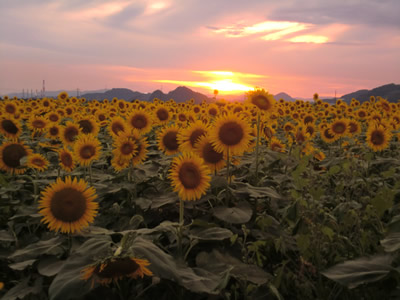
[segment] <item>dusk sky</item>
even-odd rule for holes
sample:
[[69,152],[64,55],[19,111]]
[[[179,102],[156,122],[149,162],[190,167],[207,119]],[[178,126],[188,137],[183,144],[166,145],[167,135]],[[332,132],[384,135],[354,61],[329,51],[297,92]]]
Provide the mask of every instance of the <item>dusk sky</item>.
[[0,0],[0,95],[29,89],[40,90],[44,78],[47,90],[92,90],[121,87],[143,92],[150,92],[161,87],[165,93],[182,85],[211,96],[214,89],[218,89],[221,95],[233,92],[242,93],[255,87],[264,88],[272,93],[286,92],[292,96],[311,98],[316,91],[322,96],[341,95],[361,89],[369,89],[388,83],[400,83],[400,0],[281,0],[277,1],[237,0],[148,0],[107,1],[97,0],[62,0],[58,1],[42,0]]

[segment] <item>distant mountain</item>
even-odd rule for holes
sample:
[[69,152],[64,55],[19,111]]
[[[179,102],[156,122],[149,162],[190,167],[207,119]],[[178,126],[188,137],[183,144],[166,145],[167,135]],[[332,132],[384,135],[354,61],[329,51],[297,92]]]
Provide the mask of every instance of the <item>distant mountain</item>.
[[374,97],[380,96],[390,102],[398,102],[399,99],[400,101],[400,85],[398,84],[391,83],[391,84],[384,85],[370,90],[361,90],[348,94],[344,95],[341,97],[344,101],[349,102],[350,102],[352,98],[354,98],[361,102],[364,102],[369,100],[371,96],[376,96]]
[[286,101],[293,102],[297,100],[293,98],[289,95],[286,93],[282,92],[280,93],[279,93],[275,95],[274,96],[275,100],[279,101],[280,99],[284,99]]
[[195,103],[200,103],[204,100],[212,100],[208,97],[200,93],[192,91],[192,90],[186,87],[181,86],[172,91],[167,94],[163,93],[161,90],[157,90],[152,93],[143,93],[123,88],[114,88],[103,93],[92,93],[84,94],[81,96],[89,100],[97,99],[98,100],[108,99],[110,100],[115,97],[119,99],[123,99],[127,101],[132,101],[137,99],[143,101],[151,101],[156,98],[157,98],[163,101],[167,101],[173,99],[177,102],[184,102],[191,99],[194,99]]

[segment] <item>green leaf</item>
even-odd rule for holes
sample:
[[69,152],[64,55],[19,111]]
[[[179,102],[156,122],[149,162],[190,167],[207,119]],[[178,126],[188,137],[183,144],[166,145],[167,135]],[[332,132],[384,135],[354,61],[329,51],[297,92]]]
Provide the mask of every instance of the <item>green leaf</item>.
[[323,228],[322,226],[321,232],[325,234],[325,235],[329,237],[330,240],[332,240],[334,235],[334,231],[329,227],[325,226]]
[[252,209],[248,202],[240,202],[234,207],[222,207],[222,206],[214,208],[214,216],[223,221],[234,224],[241,224],[246,223],[251,219],[252,215]]
[[276,298],[276,299],[281,300],[283,300],[283,298],[281,294],[280,294],[278,290],[273,284],[270,283],[269,282],[268,287],[271,292]]
[[386,252],[392,252],[396,251],[400,249],[400,233],[398,232],[394,233],[390,233],[385,239],[381,240],[381,244]]
[[151,242],[138,237],[135,240],[131,248],[136,256],[147,259],[150,263],[149,269],[158,277],[174,281],[192,292],[197,293],[219,294],[219,288],[224,285],[222,284],[224,278],[223,274],[218,274],[218,275],[211,273],[204,269],[196,268],[190,268],[186,266],[178,264],[171,255],[167,254]]
[[215,249],[213,249],[210,253],[204,252],[199,253],[196,258],[196,264],[200,267],[204,268],[215,274],[219,274],[230,270],[231,275],[237,279],[244,280],[260,285],[267,283],[272,276],[259,267],[255,265],[251,265],[243,263],[243,262],[227,253],[222,253]]
[[92,262],[89,258],[76,255],[71,255],[59,271],[57,275],[53,280],[49,288],[49,296],[50,300],[66,300],[74,298],[79,298],[83,296],[88,293],[91,289],[91,280],[86,281],[81,278],[82,274],[81,271]]
[[198,230],[194,229],[190,232],[189,236],[196,239],[203,240],[213,240],[215,241],[227,239],[232,237],[234,235],[233,234],[229,229],[217,227],[212,227],[214,228],[209,228]]
[[152,200],[151,208],[153,209],[162,207],[163,206],[168,204],[172,204],[179,203],[179,199],[176,193],[168,193],[158,197],[154,197]]
[[296,239],[297,241],[297,245],[299,249],[301,254],[304,255],[307,251],[310,245],[310,239],[309,235],[303,234],[299,234]]
[[328,173],[330,175],[334,175],[340,172],[341,170],[340,166],[336,165],[335,165],[331,167],[330,166]]
[[36,259],[31,259],[29,260],[28,260],[16,263],[10,264],[9,267],[14,270],[22,271],[23,270],[29,266],[31,266],[35,261],[36,263]]
[[0,241],[9,242],[14,242],[15,240],[13,236],[9,232],[5,230],[1,230],[0,233]]
[[322,272],[322,274],[330,279],[335,281],[349,288],[354,288],[362,284],[366,283],[375,282],[380,280],[384,278],[392,269],[391,264],[393,260],[393,257],[389,255],[376,255],[372,257],[365,257],[355,260],[345,262],[334,266],[326,271]]
[[144,222],[144,220],[143,216],[139,215],[135,215],[130,219],[129,223],[133,229],[137,229],[140,225],[140,224]]
[[253,186],[247,183],[237,182],[239,183],[235,183],[236,187],[235,189],[232,189],[232,192],[238,195],[243,197],[260,198],[268,197],[274,199],[280,199],[282,198],[273,188],[269,187],[259,187]]
[[61,245],[64,239],[60,237],[56,237],[51,239],[35,243],[28,246],[23,249],[17,250],[11,255],[9,257],[11,260],[16,258],[21,259],[21,258],[30,259],[36,258],[41,255],[45,254],[52,255],[58,255],[62,254],[64,250]]
[[382,217],[385,211],[393,206],[393,201],[395,193],[396,192],[386,187],[385,187],[380,190],[379,191],[375,197],[371,200],[371,203],[376,210],[379,217]]
[[39,274],[43,275],[44,276],[51,277],[59,273],[63,266],[65,261],[61,260],[54,256],[48,256],[50,257],[42,258],[40,261],[37,266],[37,267]]
[[40,277],[35,280],[33,287],[29,285],[29,279],[31,278],[26,278],[24,279],[6,293],[1,299],[4,300],[8,300],[23,299],[27,296],[31,294],[37,295],[38,294],[42,291],[42,286],[43,278]]

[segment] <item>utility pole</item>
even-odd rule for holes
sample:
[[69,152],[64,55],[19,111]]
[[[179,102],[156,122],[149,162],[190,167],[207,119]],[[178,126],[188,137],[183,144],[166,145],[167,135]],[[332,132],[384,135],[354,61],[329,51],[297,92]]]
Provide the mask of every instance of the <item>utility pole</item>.
[[22,93],[22,97],[24,100],[25,96],[25,90],[23,88]]
[[44,98],[45,96],[45,80],[43,80],[42,86],[42,90],[41,97]]

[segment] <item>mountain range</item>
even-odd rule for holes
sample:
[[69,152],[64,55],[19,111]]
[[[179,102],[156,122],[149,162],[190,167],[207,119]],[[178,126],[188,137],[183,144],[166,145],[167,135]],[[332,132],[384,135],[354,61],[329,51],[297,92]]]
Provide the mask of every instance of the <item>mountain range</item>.
[[[192,90],[183,86],[181,86],[167,93],[160,90],[156,90],[151,93],[143,93],[125,88],[113,88],[109,90],[103,90],[84,92],[79,96],[90,100],[98,99],[99,100],[108,99],[110,100],[114,98],[123,99],[127,101],[132,101],[137,99],[143,101],[151,101],[155,98],[166,101],[173,99],[177,102],[184,102],[191,99],[194,99],[195,103],[200,103],[204,100],[209,101],[213,101],[214,99],[201,93]],[[340,98],[349,103],[353,97],[361,102],[369,100],[371,96],[380,96],[386,99],[390,102],[397,102],[400,98],[400,85],[392,83],[381,86],[369,90],[365,89],[343,95]],[[275,95],[274,96],[276,100],[283,99],[292,102],[297,99],[306,100],[312,100],[310,99],[294,98],[286,93],[282,92]],[[46,97],[56,97],[62,91],[50,91],[46,92]],[[228,100],[233,100],[242,101],[244,97],[239,95],[237,96],[229,96]],[[22,93],[9,94],[9,98],[16,96],[20,98],[23,97]],[[323,100],[330,103],[334,103],[336,100],[335,98],[323,99]],[[77,91],[67,91],[70,96],[75,96]],[[217,98],[225,98],[221,96]]]

